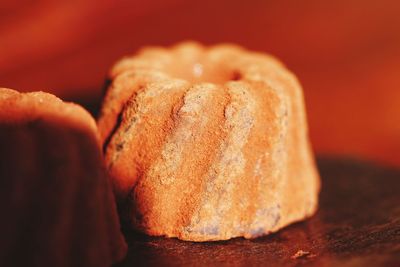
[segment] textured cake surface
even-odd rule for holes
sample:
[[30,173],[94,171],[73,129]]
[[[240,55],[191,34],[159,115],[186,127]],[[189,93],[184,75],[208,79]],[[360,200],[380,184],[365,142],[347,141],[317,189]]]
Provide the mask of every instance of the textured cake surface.
[[276,231],[284,226],[312,215],[318,206],[319,179],[308,140],[305,110],[302,90],[296,78],[279,61],[268,55],[248,51],[237,46],[225,44],[208,47],[189,42],[169,48],[152,47],[144,49],[133,56],[124,58],[113,67],[110,73],[111,83],[106,93],[98,123],[100,137],[104,147],[106,162],[123,215],[133,227],[150,235],[160,235],[194,241],[223,240],[240,236],[251,238]]
[[124,257],[127,248],[120,229],[114,197],[104,166],[96,124],[92,117],[78,105],[63,102],[55,96],[41,92],[21,94],[13,90],[0,88],[0,209],[2,216],[0,223],[0,266],[108,266]]

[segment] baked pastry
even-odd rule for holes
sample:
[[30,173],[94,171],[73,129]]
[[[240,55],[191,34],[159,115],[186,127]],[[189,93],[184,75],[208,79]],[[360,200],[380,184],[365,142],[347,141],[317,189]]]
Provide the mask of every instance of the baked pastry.
[[221,240],[237,237],[253,238],[276,231],[289,224],[312,215],[316,211],[319,188],[319,178],[308,140],[306,118],[302,90],[295,76],[286,69],[279,61],[268,55],[248,51],[237,46],[225,44],[208,47],[189,42],[169,48],[152,47],[144,49],[134,56],[124,58],[113,67],[110,73],[111,84],[106,93],[98,122],[99,129],[104,148],[106,162],[121,209],[133,227],[150,235],[174,237],[185,240],[198,241]]
[[101,150],[95,121],[84,109],[77,105],[63,102],[54,96],[43,92],[38,92],[21,94],[13,90],[0,88],[0,209],[2,216],[0,223],[0,266],[108,266],[124,257],[127,248],[120,230],[114,197],[104,168]]

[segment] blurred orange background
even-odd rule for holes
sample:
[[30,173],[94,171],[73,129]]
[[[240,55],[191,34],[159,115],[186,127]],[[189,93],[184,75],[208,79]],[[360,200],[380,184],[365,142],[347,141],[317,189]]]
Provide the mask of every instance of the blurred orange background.
[[209,1],[160,0],[156,1],[98,1],[92,0],[70,1],[23,1],[1,0],[0,5],[0,86],[8,87],[23,91],[41,90],[51,92],[64,99],[99,100],[106,73],[110,66],[123,55],[130,54],[144,45],[168,45],[183,40],[192,39],[208,44],[223,42],[234,42],[250,49],[268,52],[280,58],[299,78],[304,87],[311,138],[314,148],[318,154],[340,155],[372,160],[390,165],[400,165],[400,1],[394,0],[301,1],[289,0],[280,1],[260,0],[237,1],[233,0]]

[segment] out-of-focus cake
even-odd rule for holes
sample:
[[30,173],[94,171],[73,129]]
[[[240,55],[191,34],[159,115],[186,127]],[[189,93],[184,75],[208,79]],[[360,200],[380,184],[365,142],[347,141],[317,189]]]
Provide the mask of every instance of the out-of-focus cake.
[[2,215],[0,221],[0,266],[108,266],[124,257],[127,248],[121,233],[113,194],[104,167],[96,126],[92,117],[80,106],[64,102],[52,95],[41,92],[21,94],[11,89],[0,89],[0,211]]

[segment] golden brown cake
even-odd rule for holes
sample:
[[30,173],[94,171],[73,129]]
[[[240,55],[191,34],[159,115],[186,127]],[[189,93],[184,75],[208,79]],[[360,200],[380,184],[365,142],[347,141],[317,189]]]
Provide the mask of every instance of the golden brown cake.
[[124,214],[133,227],[150,235],[174,237],[185,240],[198,241],[221,240],[237,237],[251,238],[276,231],[289,224],[310,217],[316,210],[319,187],[319,179],[308,139],[306,118],[302,90],[295,76],[286,69],[279,61],[268,55],[249,51],[233,45],[226,44],[207,47],[189,42],[167,48],[153,47],[144,49],[134,56],[124,58],[113,67],[110,73],[111,84],[105,96],[98,125],[105,152],[106,165],[112,177],[113,185]]
[[64,102],[52,95],[41,92],[21,94],[13,90],[0,88],[0,209],[1,213],[0,226],[0,266],[97,266],[108,266],[124,257],[127,248],[120,230],[114,197],[104,167],[96,125],[92,117],[80,106]]

